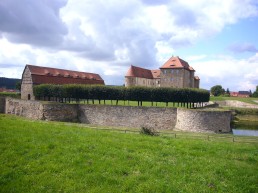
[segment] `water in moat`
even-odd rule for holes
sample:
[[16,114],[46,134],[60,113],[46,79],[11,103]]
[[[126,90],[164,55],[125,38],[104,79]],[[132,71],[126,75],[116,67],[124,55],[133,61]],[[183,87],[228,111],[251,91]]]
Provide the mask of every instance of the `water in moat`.
[[242,121],[235,123],[233,127],[232,131],[234,135],[253,136],[258,136],[258,121]]

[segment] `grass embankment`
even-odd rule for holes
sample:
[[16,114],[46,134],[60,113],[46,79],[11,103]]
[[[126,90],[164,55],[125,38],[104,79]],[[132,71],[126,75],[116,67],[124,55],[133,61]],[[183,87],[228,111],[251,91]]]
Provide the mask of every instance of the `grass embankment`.
[[[227,107],[223,107],[222,109],[228,110],[232,110],[234,113],[234,125],[238,128],[245,128],[258,130],[258,109],[252,108],[254,109],[246,108]],[[210,97],[210,101],[214,101],[235,100],[247,103],[252,104],[258,105],[258,98],[254,98],[250,97],[246,98],[238,97],[227,97],[220,96],[216,97]]]
[[250,144],[207,141],[201,140],[177,139],[131,134],[125,134],[114,132],[96,130],[72,124],[31,121],[18,117],[0,114],[0,192],[99,192],[199,192],[258,192],[258,144]]
[[258,130],[258,109],[239,108],[234,108],[236,109],[230,109],[234,112],[234,116],[233,127],[237,128],[248,129],[254,130]]
[[258,98],[249,97],[245,98],[241,97],[232,97],[216,96],[217,97],[211,96],[210,99],[210,101],[220,101],[231,100],[235,100],[247,103],[254,104],[258,105]]

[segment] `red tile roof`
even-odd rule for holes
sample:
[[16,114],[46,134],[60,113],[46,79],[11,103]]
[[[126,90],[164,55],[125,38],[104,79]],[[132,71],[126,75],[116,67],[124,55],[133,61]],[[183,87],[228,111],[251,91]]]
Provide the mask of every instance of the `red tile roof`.
[[154,79],[159,79],[160,77],[160,70],[156,69],[158,70],[151,70],[152,75]]
[[178,57],[172,57],[159,68],[162,69],[177,69],[182,68],[186,69],[190,71],[195,71],[187,62],[177,56]]
[[48,67],[44,67],[31,65],[27,65],[31,73],[32,79],[34,84],[104,84],[104,80],[98,74],[83,72],[73,71],[61,69],[52,68]]
[[147,69],[142,68],[131,65],[126,74],[125,77],[138,77],[142,78],[153,79],[152,71]]

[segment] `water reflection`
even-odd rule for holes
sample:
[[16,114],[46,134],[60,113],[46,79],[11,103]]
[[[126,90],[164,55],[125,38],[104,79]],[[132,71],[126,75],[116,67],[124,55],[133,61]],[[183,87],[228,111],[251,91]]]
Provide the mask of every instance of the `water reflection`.
[[244,129],[246,130],[238,129],[232,129],[233,134],[236,135],[252,136],[258,136],[258,130],[248,130]]
[[238,121],[240,122],[236,122],[233,126],[234,129],[232,129],[233,134],[236,135],[254,136],[258,136],[258,121]]

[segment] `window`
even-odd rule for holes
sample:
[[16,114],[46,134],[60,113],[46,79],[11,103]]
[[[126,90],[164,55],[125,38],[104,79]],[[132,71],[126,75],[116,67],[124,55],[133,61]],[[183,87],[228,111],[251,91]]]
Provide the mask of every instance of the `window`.
[[173,71],[175,70],[171,69],[171,73],[175,72]]
[[172,81],[173,81],[173,78],[169,79]]
[[28,94],[28,100],[31,100],[31,96],[32,95]]
[[168,71],[164,70],[164,74],[168,73],[166,72]]
[[177,75],[179,72],[179,70],[176,70]]

